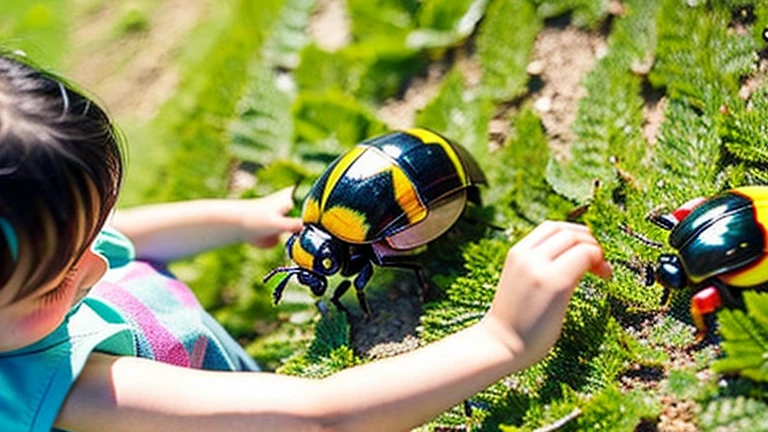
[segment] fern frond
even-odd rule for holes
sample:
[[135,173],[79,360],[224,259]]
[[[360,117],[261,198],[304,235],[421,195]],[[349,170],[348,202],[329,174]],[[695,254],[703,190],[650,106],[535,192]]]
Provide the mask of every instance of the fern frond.
[[735,373],[759,382],[768,382],[768,293],[760,293],[750,291],[743,293],[747,312],[726,309],[718,313],[718,321],[720,325],[720,332],[723,336],[724,340],[722,344],[726,357],[715,363],[714,367],[718,372]]
[[336,310],[330,310],[320,318],[315,327],[315,335],[306,351],[298,353],[289,359],[284,365],[277,369],[277,373],[317,378],[321,378],[350,367],[360,364],[362,360],[355,355],[350,345],[349,326],[345,314]]
[[286,0],[280,15],[275,26],[263,48],[263,58],[268,66],[289,69],[295,68],[299,63],[299,54],[302,48],[312,40],[305,32],[317,0]]
[[409,33],[405,43],[408,48],[420,50],[424,49],[445,48],[455,45],[469,36],[483,17],[490,0],[422,0],[418,16],[419,27]]
[[526,70],[536,37],[543,26],[543,20],[537,16],[530,0],[512,0],[514,1],[492,2],[478,33],[477,40],[478,57],[483,71],[482,84],[484,93],[494,100],[511,100],[525,93],[528,78]]
[[334,91],[356,97],[364,101],[379,103],[387,98],[396,96],[402,90],[403,82],[424,70],[425,58],[422,53],[402,47],[397,40],[377,40],[353,44],[333,52],[327,52],[315,45],[310,45],[302,51],[300,65],[295,72],[297,84],[303,91],[316,92]]
[[698,424],[705,431],[719,431],[726,430],[739,431],[762,432],[768,431],[768,404],[763,400],[741,396],[716,399],[706,405],[703,411],[698,417]]
[[329,163],[344,151],[363,140],[386,132],[387,128],[368,107],[351,96],[337,91],[300,93],[295,102],[292,111],[295,122],[295,132],[296,150],[305,156],[306,161],[320,162],[321,166]]
[[545,18],[551,18],[562,15],[571,12],[574,25],[581,27],[594,28],[606,15],[609,2],[604,0],[534,0],[533,3],[537,6],[539,15]]
[[390,43],[400,47],[404,47],[405,36],[415,27],[420,3],[418,0],[347,0],[346,2],[351,22],[351,30],[353,42],[363,42],[373,39],[389,38]]
[[752,96],[748,104],[735,107],[725,114],[720,127],[722,139],[725,146],[735,157],[749,163],[758,164],[764,170],[768,161],[768,90],[760,88]]
[[501,148],[494,153],[488,162],[486,173],[488,177],[489,187],[483,198],[493,203],[497,213],[497,220],[503,227],[511,224],[530,227],[547,219],[561,220],[567,218],[567,213],[573,209],[573,203],[554,193],[544,175],[550,153],[544,129],[540,119],[528,104],[512,120],[513,132]]
[[686,7],[676,0],[663,0],[662,7],[664,13],[659,15],[658,28],[658,50],[655,64],[650,76],[651,83],[658,87],[665,86],[670,98],[683,101],[688,105],[711,115],[715,115],[723,103],[727,103],[737,97],[740,76],[745,75],[752,69],[755,59],[755,44],[752,39],[739,36],[729,32],[730,12],[727,8],[717,7],[709,8],[705,5]]
[[[643,116],[640,79],[630,71],[634,56],[622,52],[644,53],[652,51],[652,47],[638,44],[653,42],[654,12],[659,5],[655,1],[643,2],[634,2],[627,16],[617,21],[616,28],[609,41],[610,51],[587,76],[584,83],[588,95],[580,101],[577,117],[572,127],[576,137],[569,150],[570,155],[551,159],[546,170],[546,176],[553,189],[565,197],[580,204],[589,200],[596,182],[611,183],[615,175],[614,159],[619,155],[625,167],[636,167],[644,157],[647,147],[642,135]],[[630,29],[645,35],[635,38],[625,37]]]
[[230,142],[230,150],[234,156],[240,160],[266,165],[276,159],[288,159],[292,153],[293,145],[293,119],[290,114],[294,96],[291,92],[278,86],[277,75],[262,63],[254,64],[250,73],[251,79],[237,107],[237,116],[229,125]]

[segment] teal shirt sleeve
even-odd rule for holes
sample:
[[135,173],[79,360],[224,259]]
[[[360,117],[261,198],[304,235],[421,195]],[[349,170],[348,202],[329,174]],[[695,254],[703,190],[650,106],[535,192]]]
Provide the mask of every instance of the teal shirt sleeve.
[[112,269],[123,266],[127,264],[135,259],[135,249],[131,241],[122,233],[110,227],[105,227],[103,231],[97,237],[91,248],[93,251],[99,253],[107,259],[110,269]]
[[41,341],[19,350],[7,353],[0,353],[0,431],[21,431],[50,432],[63,402],[72,385],[81,372],[90,353],[103,347],[110,353],[116,355],[132,355],[133,338],[125,325],[101,316],[91,302],[86,300],[76,308],[56,330]]
[[[55,331],[33,345],[11,352],[0,353],[0,430],[12,432],[19,431],[50,432],[63,403],[73,384],[81,372],[90,354],[95,351],[117,355],[132,356],[136,355],[133,335],[120,314],[104,303],[96,299],[87,297],[68,314],[64,321]],[[132,261],[134,255],[132,243],[124,236],[115,230],[104,230],[95,242],[92,248],[107,258],[111,269]]]

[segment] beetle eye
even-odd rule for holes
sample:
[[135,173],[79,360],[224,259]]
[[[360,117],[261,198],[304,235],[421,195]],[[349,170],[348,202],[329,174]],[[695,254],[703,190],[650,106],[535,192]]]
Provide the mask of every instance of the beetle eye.
[[327,258],[323,258],[321,263],[324,268],[326,269],[330,269],[333,264],[333,262],[330,258],[326,257]]

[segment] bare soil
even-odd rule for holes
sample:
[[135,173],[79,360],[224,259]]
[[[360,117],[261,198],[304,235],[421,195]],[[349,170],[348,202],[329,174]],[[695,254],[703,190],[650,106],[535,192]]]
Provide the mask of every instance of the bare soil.
[[535,44],[531,62],[528,66],[528,72],[543,83],[542,88],[531,95],[534,102],[534,107],[541,119],[547,134],[550,145],[555,154],[567,156],[569,145],[574,139],[571,126],[576,117],[578,106],[578,101],[586,95],[586,91],[582,85],[582,81],[598,60],[606,54],[607,50],[604,36],[596,32],[589,32],[572,27],[559,25],[545,28],[538,36]]
[[179,79],[178,65],[175,61],[179,49],[192,29],[199,23],[214,4],[213,0],[161,0],[148,18],[148,24],[145,29],[120,36],[116,34],[116,27],[125,10],[119,3],[105,2],[97,9],[90,12],[75,23],[72,44],[75,48],[69,57],[68,76],[99,98],[115,118],[131,117],[146,121],[154,117],[158,109],[176,90]]

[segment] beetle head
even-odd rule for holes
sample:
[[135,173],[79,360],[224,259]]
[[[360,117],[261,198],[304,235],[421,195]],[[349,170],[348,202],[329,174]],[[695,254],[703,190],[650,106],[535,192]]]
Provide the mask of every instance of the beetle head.
[[679,289],[683,288],[687,285],[688,277],[680,259],[677,255],[669,254],[663,254],[659,257],[655,272],[656,281],[666,288],[675,289]]
[[322,296],[325,292],[327,287],[327,282],[326,278],[322,275],[310,271],[302,270],[304,271],[299,271],[297,278],[299,282],[303,285],[308,287],[314,295],[318,296]]
[[299,267],[310,271],[317,276],[329,276],[335,274],[341,269],[343,262],[343,249],[340,241],[325,231],[313,224],[308,224],[298,233],[293,234],[286,244],[286,249],[289,256]]

